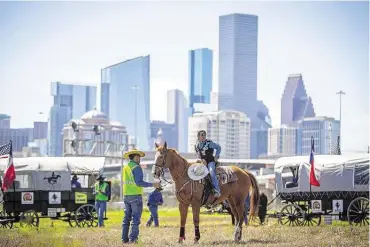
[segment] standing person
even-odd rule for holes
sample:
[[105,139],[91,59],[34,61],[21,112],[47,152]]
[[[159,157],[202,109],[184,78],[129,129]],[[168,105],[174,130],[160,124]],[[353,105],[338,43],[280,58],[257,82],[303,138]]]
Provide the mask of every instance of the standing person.
[[[151,187],[160,188],[160,183],[150,183],[143,181],[143,172],[140,163],[141,157],[145,157],[145,153],[136,149],[132,149],[134,150],[129,151],[124,154],[124,158],[129,159],[128,164],[124,165],[122,173],[123,185],[123,191],[125,208],[124,210],[125,214],[123,219],[122,228],[122,242],[126,243],[130,242],[135,244],[138,240],[139,232],[139,227],[143,209],[143,203],[142,199],[143,191],[143,187]],[[131,225],[131,231],[129,236],[130,223]]]
[[97,211],[98,217],[98,226],[100,227],[104,227],[104,214],[106,210],[108,198],[109,198],[109,184],[103,180],[106,178],[101,175],[97,178],[97,181],[94,186],[95,202],[95,206]]
[[155,228],[159,226],[158,211],[158,207],[159,205],[163,205],[163,199],[162,195],[160,191],[162,190],[161,188],[157,188],[152,192],[150,193],[148,198],[148,202],[147,204],[151,213],[151,214],[147,223],[146,226],[150,227],[153,221],[154,221]]
[[[195,151],[199,159],[201,159],[204,165],[206,165],[209,170],[212,182],[213,187],[214,197],[217,198],[221,196],[221,192],[219,186],[219,184],[216,173],[216,164],[220,156],[221,150],[221,146],[216,143],[210,140],[206,139],[206,130],[202,130],[197,133],[198,140],[195,146]],[[214,156],[214,150],[216,150],[216,154]]]

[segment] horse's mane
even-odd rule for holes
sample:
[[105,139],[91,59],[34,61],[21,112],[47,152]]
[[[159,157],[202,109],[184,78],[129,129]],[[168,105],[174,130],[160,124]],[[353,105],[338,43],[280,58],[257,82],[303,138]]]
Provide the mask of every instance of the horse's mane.
[[[172,148],[167,148],[167,150],[174,154],[175,154],[185,163],[187,167],[191,166],[192,164],[188,162],[185,158],[178,153],[178,151]],[[158,146],[157,151],[162,151],[163,149],[163,147],[159,147]]]

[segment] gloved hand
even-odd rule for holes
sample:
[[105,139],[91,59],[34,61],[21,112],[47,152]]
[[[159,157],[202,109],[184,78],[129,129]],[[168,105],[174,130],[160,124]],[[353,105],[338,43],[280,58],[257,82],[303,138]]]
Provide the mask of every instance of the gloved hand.
[[156,182],[157,183],[153,183],[153,187],[157,188],[161,188],[161,184]]
[[214,159],[215,163],[219,162],[218,161],[218,158],[216,156]]

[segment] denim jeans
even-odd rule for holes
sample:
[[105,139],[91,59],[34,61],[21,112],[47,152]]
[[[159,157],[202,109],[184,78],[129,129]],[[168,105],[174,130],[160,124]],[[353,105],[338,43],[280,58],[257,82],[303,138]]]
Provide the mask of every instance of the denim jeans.
[[248,214],[250,207],[250,197],[248,193],[246,200],[245,201],[245,218],[244,220],[245,224],[248,224]]
[[220,193],[220,190],[218,181],[216,173],[216,167],[215,162],[212,162],[208,163],[208,166],[212,182],[215,192],[216,191]]
[[98,217],[98,224],[99,228],[100,226],[104,226],[104,218],[105,210],[106,212],[107,201],[96,201],[95,204],[96,209]]
[[[122,226],[122,241],[125,242],[135,242],[138,240],[139,232],[139,227],[143,209],[143,204],[142,197],[141,195],[137,195],[135,196],[124,196],[124,203],[125,207],[124,212],[124,216]],[[130,225],[131,223],[131,231],[129,236],[129,231]]]
[[158,213],[158,205],[149,205],[149,209],[151,213],[150,217],[147,223],[147,226],[150,226],[152,223],[154,219],[154,224],[156,227],[159,226]]

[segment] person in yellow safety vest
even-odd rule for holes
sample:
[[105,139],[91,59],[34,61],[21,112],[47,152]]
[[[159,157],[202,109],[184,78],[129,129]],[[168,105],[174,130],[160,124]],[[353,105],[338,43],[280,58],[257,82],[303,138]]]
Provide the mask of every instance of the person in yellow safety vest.
[[103,180],[106,178],[101,175],[97,178],[97,181],[94,186],[95,201],[95,205],[98,216],[98,226],[100,227],[104,227],[104,214],[106,210],[108,198],[109,198],[109,184]]
[[[136,243],[138,239],[139,233],[139,227],[143,209],[143,202],[142,198],[143,192],[143,187],[150,187],[161,188],[160,183],[150,183],[143,181],[143,172],[140,163],[141,157],[145,157],[145,153],[136,149],[132,149],[134,150],[129,151],[124,154],[124,158],[129,160],[128,164],[124,165],[122,172],[123,185],[124,205],[124,216],[122,226],[122,243]],[[131,228],[131,232],[129,237],[129,230],[131,221],[132,221]]]

